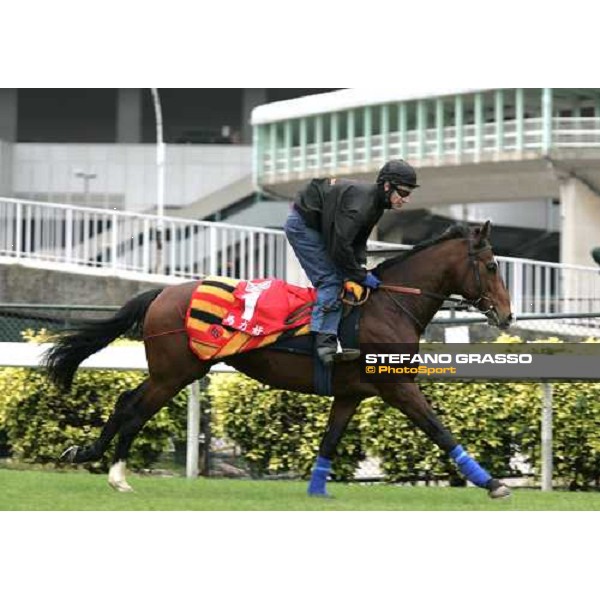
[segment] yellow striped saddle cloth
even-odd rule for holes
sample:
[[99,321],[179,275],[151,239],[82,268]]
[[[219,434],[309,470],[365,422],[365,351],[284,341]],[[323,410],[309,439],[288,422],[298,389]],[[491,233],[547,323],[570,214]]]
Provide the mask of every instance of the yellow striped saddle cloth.
[[186,315],[186,328],[189,338],[190,349],[202,360],[213,360],[264,347],[274,343],[283,336],[288,337],[306,335],[310,333],[310,322],[301,325],[297,328],[262,336],[253,335],[227,327],[222,324],[223,319],[230,311],[237,301],[233,293],[240,280],[226,277],[214,276],[203,280],[194,291]]

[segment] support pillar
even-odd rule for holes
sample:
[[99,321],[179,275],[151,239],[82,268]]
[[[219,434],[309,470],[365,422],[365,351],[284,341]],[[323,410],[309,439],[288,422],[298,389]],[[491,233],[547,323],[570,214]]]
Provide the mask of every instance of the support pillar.
[[18,116],[17,89],[8,88],[4,89],[0,89],[0,141],[13,142],[17,142],[18,124]]
[[600,197],[584,183],[575,177],[571,177],[561,182],[560,189],[561,213],[561,240],[560,259],[562,263],[596,267],[590,255],[591,248],[600,244]]
[[136,89],[118,88],[117,105],[117,143],[142,143],[142,89]]
[[[581,265],[591,267],[596,267],[591,255],[591,251],[593,247],[600,245],[600,196],[579,179],[571,176],[561,181],[560,188],[561,214],[561,237],[560,260],[562,264]],[[562,285],[563,310],[567,312],[585,311],[590,310],[590,302],[595,302],[594,298],[596,291],[593,287],[596,279],[585,278],[569,270],[564,271]]]
[[242,90],[242,144],[252,144],[252,136],[251,115],[252,109],[260,105],[267,103],[267,89],[263,88],[250,88]]
[[5,196],[9,197],[13,195],[12,185],[13,171],[13,149],[14,143],[6,142],[0,139],[0,196]]
[[0,89],[0,196],[12,196],[12,173],[13,143],[17,142],[18,128],[17,89]]

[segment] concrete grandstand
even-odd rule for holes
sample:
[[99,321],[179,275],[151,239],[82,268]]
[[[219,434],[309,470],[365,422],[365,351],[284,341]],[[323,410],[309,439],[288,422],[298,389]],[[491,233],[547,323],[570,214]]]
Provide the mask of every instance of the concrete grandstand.
[[[147,213],[156,210],[155,117],[149,89],[0,89],[0,196]],[[249,114],[256,105],[326,91],[322,89],[160,89],[164,135],[166,145],[166,214],[188,218],[218,220],[244,210],[256,199],[252,183],[252,133]]]
[[495,222],[495,245],[501,254],[592,266],[590,251],[600,236],[600,89],[531,88],[501,89],[412,89],[388,91],[350,89],[259,106],[253,111],[255,183],[263,192],[290,197],[309,178],[335,175],[373,180],[379,167],[389,158],[403,157],[417,168],[422,186],[414,196],[410,211],[387,215],[379,229],[379,240],[413,243],[440,228],[448,218],[476,222],[489,217]]

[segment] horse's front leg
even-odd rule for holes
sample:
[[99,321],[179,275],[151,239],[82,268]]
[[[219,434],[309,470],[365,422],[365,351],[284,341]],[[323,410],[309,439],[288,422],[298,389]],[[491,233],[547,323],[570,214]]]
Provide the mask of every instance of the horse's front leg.
[[510,495],[510,488],[498,480],[494,478],[472,457],[458,443],[451,433],[442,423],[423,394],[415,383],[402,383],[398,384],[380,384],[380,393],[383,400],[401,411],[439,447],[449,455],[465,478],[476,486],[487,489],[491,498],[502,498]]
[[360,403],[360,399],[352,399],[339,397],[335,397],[330,411],[327,428],[321,442],[319,449],[319,453],[312,471],[308,490],[308,494],[312,496],[319,496],[328,497],[326,490],[326,482],[330,472],[332,461],[337,446],[352,417],[355,413],[357,408]]

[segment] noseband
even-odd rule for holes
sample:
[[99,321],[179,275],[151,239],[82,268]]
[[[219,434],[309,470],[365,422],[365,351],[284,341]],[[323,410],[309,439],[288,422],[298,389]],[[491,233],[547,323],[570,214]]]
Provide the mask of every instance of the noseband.
[[[462,299],[467,306],[471,305],[487,317],[495,310],[495,308],[490,298],[484,294],[483,284],[477,262],[477,256],[482,252],[489,249],[491,250],[491,245],[487,244],[478,249],[474,249],[473,245],[473,241],[470,237],[468,240],[469,247],[468,254],[470,264],[473,270],[475,279],[478,287],[478,295],[477,299],[471,301],[464,299]],[[486,310],[480,307],[480,304],[487,300],[489,304],[489,308]]]

